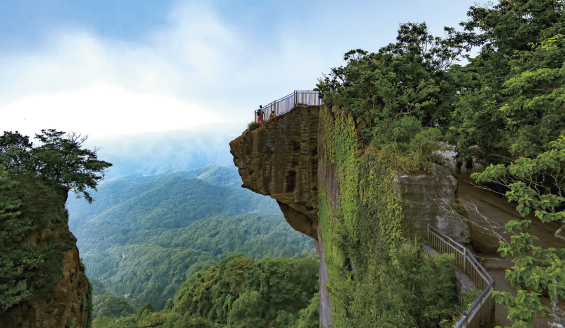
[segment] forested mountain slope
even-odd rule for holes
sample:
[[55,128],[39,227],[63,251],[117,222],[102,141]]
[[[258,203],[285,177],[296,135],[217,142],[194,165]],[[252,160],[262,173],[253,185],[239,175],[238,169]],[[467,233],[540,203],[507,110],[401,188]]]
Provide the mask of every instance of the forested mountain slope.
[[110,291],[145,303],[149,302],[157,309],[161,309],[169,298],[173,297],[179,286],[195,272],[209,267],[228,255],[240,253],[252,258],[275,257],[291,257],[313,248],[313,240],[291,229],[283,218],[275,201],[271,199],[240,188],[241,180],[235,170],[209,165],[195,170],[170,172],[152,176],[129,176],[102,183],[93,195],[94,202],[87,207],[74,199],[68,199],[67,206],[70,216],[70,228],[77,238],[79,248],[87,269],[87,276],[94,278],[95,294],[106,288]]
[[275,214],[281,213],[274,200],[237,187],[241,180],[235,171],[215,166],[209,166],[195,170],[176,172],[152,176],[129,176],[101,184],[97,193],[93,193],[94,202],[90,205],[82,203],[75,199],[69,199],[67,205],[70,215],[70,228],[78,240],[78,246],[83,255],[91,251],[101,251],[112,245],[128,244],[141,231],[162,228],[185,228],[197,219],[219,215],[230,216],[248,213]]

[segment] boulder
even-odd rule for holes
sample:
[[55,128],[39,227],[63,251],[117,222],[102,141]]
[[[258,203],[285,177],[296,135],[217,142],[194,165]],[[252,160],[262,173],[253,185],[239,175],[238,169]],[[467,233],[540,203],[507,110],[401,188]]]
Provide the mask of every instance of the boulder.
[[405,204],[403,208],[404,212],[405,222],[404,226],[416,234],[427,237],[427,231],[428,223],[442,233],[460,243],[468,244],[471,240],[471,232],[470,223],[466,220],[465,213],[456,210],[458,207],[456,200],[457,180],[451,175],[450,170],[446,167],[434,163],[431,174],[412,176],[402,176],[398,178],[395,188],[399,193]]

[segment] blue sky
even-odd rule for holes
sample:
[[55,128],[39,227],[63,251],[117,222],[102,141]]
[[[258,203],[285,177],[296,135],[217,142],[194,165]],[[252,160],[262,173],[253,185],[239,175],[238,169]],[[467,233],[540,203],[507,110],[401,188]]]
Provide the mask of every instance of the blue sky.
[[229,137],[238,135],[253,118],[253,110],[296,89],[312,89],[319,78],[333,67],[341,65],[344,52],[357,48],[374,51],[395,40],[398,24],[405,22],[427,22],[432,32],[442,36],[443,26],[455,26],[466,17],[466,11],[475,1],[458,0],[382,1],[234,1],[108,0],[2,0],[0,7],[0,131],[15,130],[31,135],[44,127],[89,134],[92,139],[102,138],[109,143],[118,136],[179,131],[194,131],[204,134],[225,134]]

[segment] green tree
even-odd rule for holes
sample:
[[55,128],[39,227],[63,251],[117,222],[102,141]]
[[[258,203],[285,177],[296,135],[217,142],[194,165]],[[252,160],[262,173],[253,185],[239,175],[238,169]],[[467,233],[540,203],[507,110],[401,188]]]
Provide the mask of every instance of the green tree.
[[[381,133],[392,120],[407,115],[414,115],[425,126],[433,126],[443,123],[448,117],[445,112],[452,100],[454,90],[450,86],[445,70],[455,60],[460,57],[465,48],[453,41],[453,37],[439,38],[429,33],[426,23],[407,23],[400,26],[396,43],[392,43],[380,49],[378,53],[372,53],[359,49],[347,52],[344,56],[345,66],[332,69],[330,74],[319,81],[316,88],[321,94],[327,107],[344,106],[346,111],[351,113],[364,125],[363,130],[371,135]],[[455,30],[446,27],[446,33],[451,37]]]
[[244,327],[260,326],[265,322],[276,320],[278,311],[283,311],[297,318],[300,310],[307,307],[314,294],[318,291],[318,260],[314,258],[295,259],[264,259],[256,261],[239,255],[228,257],[206,271],[197,273],[184,283],[174,299],[174,312],[183,315],[188,313],[195,314],[207,319],[211,322],[223,325],[228,324]]
[[240,295],[238,299],[234,303],[228,317],[228,324],[240,328],[247,328],[265,326],[265,319],[262,318],[265,310],[265,302],[262,298],[260,292],[249,290]]
[[328,108],[343,108],[346,114],[352,114],[359,125],[361,144],[365,145],[372,141],[372,145],[382,162],[395,170],[412,173],[430,169],[434,151],[439,149],[437,142],[441,134],[437,127],[447,126],[456,94],[455,86],[446,69],[456,60],[461,57],[465,47],[455,41],[454,30],[446,27],[447,38],[435,37],[429,33],[426,23],[410,23],[399,26],[397,42],[381,48],[376,54],[359,49],[348,52],[344,57],[347,65],[332,69],[331,73],[320,80],[316,87]]
[[465,31],[456,34],[455,40],[469,46],[481,46],[478,57],[468,59],[470,63],[464,67],[455,66],[450,71],[453,80],[458,89],[455,108],[451,114],[449,141],[464,153],[471,153],[483,163],[503,163],[508,164],[521,156],[532,157],[550,149],[550,142],[565,132],[565,116],[563,92],[565,83],[563,65],[563,36],[565,32],[565,10],[563,2],[558,0],[531,1],[527,0],[504,0],[495,5],[471,7],[468,13],[471,20],[461,23]]
[[97,183],[105,177],[103,171],[113,164],[97,159],[97,149],[92,150],[81,148],[87,138],[75,133],[65,135],[65,132],[49,129],[43,130],[41,134],[36,134],[36,139],[40,142],[39,146],[34,147],[27,136],[23,136],[17,132],[5,132],[0,138],[0,155],[7,159],[6,167],[14,173],[34,173],[44,181],[50,181],[63,188],[65,192],[72,191],[76,193],[78,197],[84,196],[88,203],[93,201],[87,189],[96,190]]
[[[514,261],[513,269],[507,271],[506,276],[517,291],[517,296],[504,292],[494,292],[495,300],[509,309],[509,317],[513,322],[513,327],[531,327],[530,321],[538,316],[545,316],[553,312],[554,323],[559,324],[565,323],[558,307],[559,298],[565,298],[565,249],[545,248],[534,246],[537,237],[527,232],[531,224],[531,220],[514,220],[507,223],[507,229],[515,234],[508,241],[500,241],[499,251],[501,255]],[[561,234],[565,224],[565,211],[563,207],[565,200],[563,193],[565,185],[565,136],[561,136],[559,139],[550,143],[552,149],[533,158],[521,158],[507,166],[501,164],[488,166],[485,171],[471,175],[478,181],[496,183],[507,188],[506,196],[510,202],[517,202],[517,211],[523,216],[533,212],[538,219],[545,223],[558,221],[562,226],[554,233],[557,238],[565,239]],[[546,289],[551,299],[552,311],[541,303],[541,292]]]
[[115,318],[126,315],[135,313],[135,309],[131,302],[122,296],[116,296],[110,293],[106,293],[102,295],[98,295],[94,296],[93,307],[93,317],[98,318],[107,317],[111,318]]
[[92,322],[93,328],[111,328],[113,327],[114,319],[106,317],[101,317],[103,318],[95,318]]
[[149,314],[154,312],[152,305],[149,303],[146,304],[146,305],[139,307],[137,311],[136,318],[138,321]]
[[309,303],[308,307],[303,309],[299,311],[299,316],[297,324],[297,328],[318,328],[320,325],[319,307],[320,305],[320,296],[318,292],[312,298]]

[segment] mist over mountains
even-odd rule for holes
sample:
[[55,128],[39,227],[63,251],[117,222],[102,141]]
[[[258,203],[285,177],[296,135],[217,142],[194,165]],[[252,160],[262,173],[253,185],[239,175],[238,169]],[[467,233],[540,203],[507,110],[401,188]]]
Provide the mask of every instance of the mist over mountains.
[[236,170],[233,164],[233,159],[229,149],[229,142],[238,136],[244,127],[222,124],[215,124],[211,126],[205,125],[196,130],[170,131],[95,138],[89,138],[85,144],[89,149],[99,148],[97,157],[114,165],[106,171],[105,183],[116,177],[131,175],[150,175],[176,171],[191,170],[212,164]]

